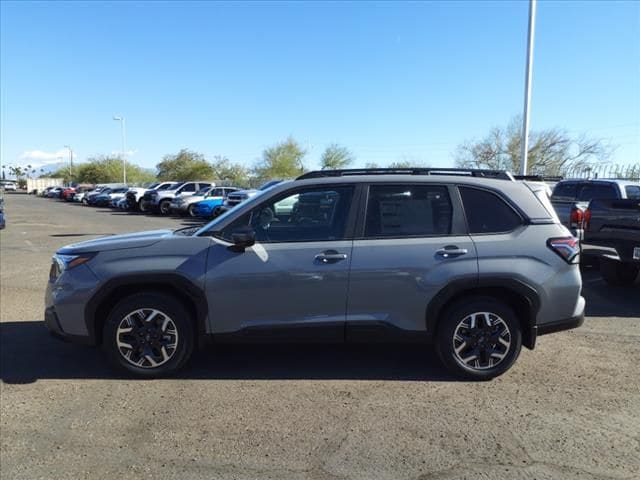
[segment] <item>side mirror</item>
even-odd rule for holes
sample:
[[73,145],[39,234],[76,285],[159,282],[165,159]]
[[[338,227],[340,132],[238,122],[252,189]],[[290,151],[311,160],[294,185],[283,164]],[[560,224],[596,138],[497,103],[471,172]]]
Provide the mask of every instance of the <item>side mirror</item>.
[[246,227],[233,232],[232,237],[233,244],[232,249],[236,251],[244,252],[245,249],[254,245],[255,243],[255,232],[253,229]]

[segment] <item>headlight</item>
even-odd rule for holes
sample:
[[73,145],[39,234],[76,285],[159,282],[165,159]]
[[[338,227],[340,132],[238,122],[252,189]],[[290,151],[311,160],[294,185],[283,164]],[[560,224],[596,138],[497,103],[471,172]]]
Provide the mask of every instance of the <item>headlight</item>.
[[77,255],[56,254],[53,258],[57,265],[60,272],[70,269],[85,263],[95,256],[95,253],[85,253]]

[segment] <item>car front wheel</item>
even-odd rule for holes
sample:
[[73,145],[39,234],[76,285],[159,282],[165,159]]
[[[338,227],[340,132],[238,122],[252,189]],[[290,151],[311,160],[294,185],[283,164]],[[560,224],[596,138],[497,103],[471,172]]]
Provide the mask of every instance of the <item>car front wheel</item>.
[[164,215],[168,215],[170,212],[170,201],[168,200],[162,200],[159,205],[159,209],[160,213]]
[[458,377],[473,380],[489,380],[506,372],[513,364],[520,353],[522,341],[520,324],[513,310],[507,305],[490,297],[476,297],[465,301],[457,302],[447,309],[439,322],[436,337],[436,346],[439,357],[448,370]]
[[154,293],[139,293],[123,299],[112,309],[105,323],[103,333],[103,344],[111,362],[118,368],[126,373],[145,378],[163,377],[174,373],[188,361],[192,353],[194,344],[194,331],[192,318],[182,303],[173,297]]

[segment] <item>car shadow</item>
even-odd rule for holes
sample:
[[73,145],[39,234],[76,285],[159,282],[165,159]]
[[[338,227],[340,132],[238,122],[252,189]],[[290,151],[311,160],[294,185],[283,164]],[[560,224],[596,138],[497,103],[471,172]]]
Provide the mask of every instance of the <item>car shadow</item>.
[[[428,346],[420,345],[212,345],[196,353],[187,367],[179,372],[175,378],[190,380],[210,379],[214,380],[244,380],[303,379],[334,380],[452,381],[457,380],[446,372]],[[0,377],[4,383],[17,384],[31,383],[41,379],[126,379],[109,365],[105,354],[98,348],[65,343],[51,336],[42,321],[0,323]]]
[[583,290],[582,294],[586,300],[586,308],[585,312],[587,316],[606,317],[627,317],[640,318],[640,278],[634,285],[624,287],[608,285],[604,280],[596,267],[588,267],[583,269],[582,273],[583,283]]

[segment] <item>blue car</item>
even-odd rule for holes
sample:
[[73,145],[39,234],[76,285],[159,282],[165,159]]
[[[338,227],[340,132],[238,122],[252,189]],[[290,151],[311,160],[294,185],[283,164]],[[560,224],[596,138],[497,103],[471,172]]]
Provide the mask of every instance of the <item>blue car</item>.
[[196,203],[193,208],[193,212],[195,216],[203,218],[211,218],[217,208],[223,204],[228,194],[238,190],[238,188],[230,187],[219,187],[214,189],[208,194],[206,198]]

